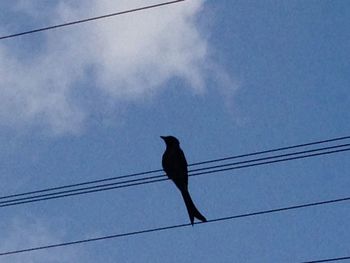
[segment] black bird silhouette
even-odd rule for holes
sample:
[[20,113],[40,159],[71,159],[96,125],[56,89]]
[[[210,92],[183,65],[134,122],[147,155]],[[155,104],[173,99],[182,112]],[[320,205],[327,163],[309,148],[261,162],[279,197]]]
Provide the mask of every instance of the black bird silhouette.
[[208,220],[200,213],[193,202],[188,190],[188,175],[187,162],[184,154],[180,146],[178,139],[173,136],[160,136],[164,141],[166,145],[166,149],[162,157],[162,163],[163,169],[167,175],[175,184],[180,191],[184,200],[188,213],[192,225],[193,227],[194,221],[194,217],[204,222]]

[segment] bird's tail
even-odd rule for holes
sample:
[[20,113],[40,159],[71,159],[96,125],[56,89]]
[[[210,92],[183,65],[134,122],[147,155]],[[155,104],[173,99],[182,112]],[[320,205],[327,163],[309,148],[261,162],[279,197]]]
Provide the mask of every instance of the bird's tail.
[[194,204],[190,195],[188,191],[186,190],[182,191],[181,192],[187,209],[189,216],[192,226],[194,223],[194,218],[196,218],[202,221],[202,222],[206,222],[207,221],[205,217],[200,213]]

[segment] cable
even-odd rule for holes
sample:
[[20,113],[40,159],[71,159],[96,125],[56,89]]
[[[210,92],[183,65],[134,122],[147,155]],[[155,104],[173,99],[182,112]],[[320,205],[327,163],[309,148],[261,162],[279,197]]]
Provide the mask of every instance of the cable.
[[[216,162],[235,159],[252,156],[257,155],[279,151],[292,149],[297,148],[314,145],[343,140],[350,139],[350,136],[342,136],[344,137],[339,137],[325,140],[307,143],[296,145],[267,150],[250,153],[246,154],[238,155],[205,161],[194,163],[188,165],[189,167]],[[154,170],[143,172],[135,173],[127,175],[113,177],[96,180],[66,185],[33,191],[17,194],[0,197],[0,200],[9,198],[39,193],[50,191],[63,189],[68,188],[97,183],[116,180],[132,177],[160,172],[164,172],[161,168],[156,170]]]
[[[154,232],[186,227],[187,226],[191,226],[191,223],[181,224],[163,227],[142,230],[118,234],[109,235],[105,236],[79,240],[61,243],[54,244],[35,247],[16,250],[10,251],[0,252],[0,256],[10,255],[15,254],[34,251],[67,246],[85,243],[124,237],[137,235]],[[317,202],[308,203],[299,205],[284,207],[273,209],[247,213],[218,218],[209,220],[206,222],[195,222],[196,225],[202,224],[219,222],[248,217],[267,214],[299,209],[308,207],[319,206],[333,203],[337,203],[341,202],[350,201],[350,197],[329,200]]]
[[323,259],[310,261],[300,262],[303,263],[314,263],[329,262],[341,261],[350,259],[350,256],[346,256],[348,257],[343,257],[333,258]]
[[63,189],[92,184],[109,181],[127,178],[131,177],[135,177],[137,176],[150,174],[158,172],[163,172],[162,168],[157,170],[153,170],[145,172],[141,172],[132,174],[114,177],[97,180],[92,181],[88,181],[80,183],[78,183],[56,187],[52,187],[50,188],[37,190],[23,193],[9,195],[0,197],[0,200],[5,199],[33,194],[46,192],[50,191]]
[[[44,189],[17,194],[8,195],[6,196],[0,197],[0,199],[7,199],[12,197],[16,197],[33,194],[46,192],[49,191],[58,190],[68,188],[97,183],[116,180],[143,175],[159,172],[163,172],[162,168],[161,169],[154,170],[126,175],[107,178],[79,183]],[[228,160],[257,155],[279,151],[296,148],[320,144],[348,139],[350,138],[350,136],[345,136],[341,137],[319,141],[290,146],[262,151],[239,155],[222,158],[218,159],[210,160],[189,164],[188,167],[193,166]]]
[[191,170],[188,172],[200,171],[210,169],[225,167],[234,165],[248,163],[254,161],[261,161],[266,160],[283,157],[287,157],[289,156],[307,153],[315,152],[320,151],[333,149],[337,148],[341,148],[345,147],[350,146],[350,143],[346,144],[338,145],[326,147],[316,149],[308,150],[297,152],[295,152],[284,154],[272,156],[260,158],[251,160],[225,164],[208,167],[201,168],[197,169]]
[[[158,169],[144,172],[135,173],[127,175],[113,177],[79,183],[78,183],[43,189],[22,193],[14,194],[0,197],[0,200],[5,199],[34,194],[47,192],[51,191],[64,189],[86,185],[93,184],[110,181],[140,176],[141,175],[145,175],[164,171],[162,169]],[[280,151],[298,148],[320,144],[350,139],[350,136],[345,136],[329,139],[313,142],[301,144],[289,146],[273,149],[238,155],[216,159],[210,160],[194,163],[188,165],[189,167],[217,162],[235,159],[252,156],[275,152]]]
[[[4,201],[0,202],[0,208],[5,207],[29,203],[60,198],[103,191],[134,186],[147,184],[169,180],[168,178],[157,179],[163,177],[165,175],[156,176],[131,180],[103,185],[58,192],[41,195],[30,197],[14,199],[15,200]],[[323,152],[280,159],[256,163],[212,170],[203,172],[199,172],[190,174],[190,176],[195,176],[225,171],[238,169],[269,164],[305,158],[348,151],[350,150],[350,148],[344,148],[346,149],[341,149]],[[349,146],[349,144],[327,147],[305,151],[287,154],[256,159],[240,162],[218,166],[214,166],[213,168],[224,167],[228,165],[234,165],[264,160],[280,158],[282,157],[307,153],[318,151],[326,149],[332,149],[345,146]],[[202,170],[201,168],[196,170]]]
[[[58,194],[63,194],[80,191],[83,190],[89,190],[98,188],[103,187],[112,186],[135,182],[159,178],[161,178],[166,175],[165,174],[161,174],[163,175],[147,177],[136,179],[124,181],[113,183],[104,184],[95,186],[81,188],[70,190],[45,194],[23,198],[11,199],[13,200],[0,201],[0,205],[1,204],[17,201],[22,201],[28,199],[32,199],[38,197],[43,197],[50,196]],[[277,158],[290,156],[294,155],[314,152],[318,151],[331,149],[338,148],[346,146],[350,146],[350,144],[342,144],[344,145],[340,145],[310,150],[280,155],[261,158],[232,163],[219,165],[215,166],[207,167],[191,170],[188,172],[192,172],[205,170],[230,166],[242,164],[259,161],[273,159]]]
[[323,140],[312,142],[295,145],[277,148],[268,150],[255,152],[246,154],[239,155],[228,157],[211,160],[201,162],[193,163],[195,164],[190,164],[189,166],[205,164],[214,162],[230,160],[238,158],[246,157],[263,154],[270,153],[278,151],[288,150],[298,148],[320,144],[321,144],[338,141],[350,139],[350,136],[342,136],[344,137],[339,137]]
[[[164,175],[150,177],[131,180],[98,186],[84,188],[47,194],[11,200],[0,202],[0,207],[4,207],[35,202],[65,197],[97,192],[115,189],[147,184],[169,180],[169,179],[164,177]],[[190,176],[194,176],[214,173],[217,172],[225,171],[244,168],[274,163],[316,156],[335,153],[342,152],[350,150],[350,148],[347,148],[338,150],[306,155],[287,158],[252,164],[232,167],[203,172],[198,173],[190,174]],[[266,158],[262,158],[254,160],[247,161],[235,163],[233,164],[237,164],[249,162],[254,162],[257,160],[266,159],[270,159],[270,157]],[[275,157],[282,157],[280,156],[272,156]],[[304,152],[295,153],[296,154],[302,153]],[[308,152],[310,151],[303,151]],[[143,181],[148,180],[150,181]]]
[[60,24],[41,28],[23,32],[9,35],[2,36],[1,35],[0,40],[17,37],[20,36],[45,31],[77,24],[84,23],[96,20],[103,19],[111,17],[139,11],[155,8],[176,3],[185,1],[187,0],[178,0],[174,1],[171,1],[152,5],[146,6],[141,7],[123,11],[109,14],[90,18],[74,21]]

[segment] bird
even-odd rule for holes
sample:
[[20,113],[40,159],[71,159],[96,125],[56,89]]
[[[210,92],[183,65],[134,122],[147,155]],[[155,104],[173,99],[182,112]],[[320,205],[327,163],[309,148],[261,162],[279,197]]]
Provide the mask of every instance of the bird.
[[197,218],[203,222],[207,222],[207,220],[199,211],[196,207],[192,199],[188,190],[188,171],[186,158],[183,151],[180,147],[180,142],[176,137],[172,136],[160,136],[164,141],[166,145],[165,151],[162,157],[162,165],[163,169],[166,174],[175,184],[181,193],[186,206],[190,221],[192,226],[194,225],[194,219]]

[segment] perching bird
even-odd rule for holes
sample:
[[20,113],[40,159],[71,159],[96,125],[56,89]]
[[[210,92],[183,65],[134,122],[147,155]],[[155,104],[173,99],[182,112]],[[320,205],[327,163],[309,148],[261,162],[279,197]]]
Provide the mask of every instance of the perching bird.
[[194,217],[204,222],[208,220],[200,213],[194,204],[188,190],[188,175],[187,162],[184,154],[180,146],[178,139],[172,136],[160,136],[164,141],[166,145],[166,149],[162,157],[162,163],[163,169],[167,175],[175,184],[180,191],[184,200],[188,213],[192,226],[194,223]]

